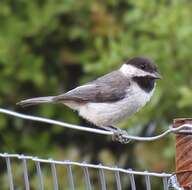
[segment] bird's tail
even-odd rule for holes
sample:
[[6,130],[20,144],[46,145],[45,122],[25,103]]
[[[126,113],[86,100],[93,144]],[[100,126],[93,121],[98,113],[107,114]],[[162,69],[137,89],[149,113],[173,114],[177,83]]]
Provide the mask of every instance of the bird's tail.
[[18,102],[17,105],[19,105],[23,107],[25,107],[39,104],[44,103],[50,103],[54,102],[53,98],[56,96],[48,96],[46,97],[40,97],[28,99]]

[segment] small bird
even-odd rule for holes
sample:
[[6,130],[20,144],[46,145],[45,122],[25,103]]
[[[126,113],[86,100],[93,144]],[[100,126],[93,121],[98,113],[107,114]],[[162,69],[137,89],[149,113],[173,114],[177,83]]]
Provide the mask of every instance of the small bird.
[[155,63],[151,60],[147,58],[143,57],[133,57],[126,62],[117,70],[113,71],[90,82],[83,85],[77,87],[63,94],[56,96],[39,97],[30,99],[24,100],[16,104],[24,107],[44,103],[61,103],[78,112],[80,116],[97,126],[106,130],[114,131],[114,139],[119,141],[124,144],[127,141],[122,136],[128,133],[125,131],[115,127],[119,122],[127,117],[129,117],[135,113],[147,103],[150,99],[154,92],[156,79],[160,79],[161,75],[159,74],[158,69]]

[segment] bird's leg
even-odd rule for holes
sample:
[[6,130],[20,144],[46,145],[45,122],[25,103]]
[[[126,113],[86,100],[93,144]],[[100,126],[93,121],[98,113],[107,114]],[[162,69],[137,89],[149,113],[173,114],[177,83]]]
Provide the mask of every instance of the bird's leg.
[[110,131],[114,132],[118,130],[119,129],[113,126],[102,126],[98,128],[105,129],[106,131]]
[[113,126],[106,126],[108,127],[103,126],[100,128],[103,128],[108,131],[112,131],[113,133],[112,139],[113,141],[117,141],[123,144],[126,144],[130,142],[131,140],[127,138],[123,137],[127,135],[128,135],[127,131],[117,128]]
[[126,130],[121,130],[123,129],[116,128],[116,131],[114,131],[112,138],[113,141],[117,141],[123,144],[126,144],[130,142],[131,140],[123,136],[127,136],[128,134]]

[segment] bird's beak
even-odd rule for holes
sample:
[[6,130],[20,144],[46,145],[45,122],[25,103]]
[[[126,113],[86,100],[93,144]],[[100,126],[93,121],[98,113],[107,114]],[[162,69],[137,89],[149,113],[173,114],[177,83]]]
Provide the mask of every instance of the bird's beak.
[[151,72],[150,76],[155,79],[162,79],[162,77],[160,73],[156,72],[152,73]]

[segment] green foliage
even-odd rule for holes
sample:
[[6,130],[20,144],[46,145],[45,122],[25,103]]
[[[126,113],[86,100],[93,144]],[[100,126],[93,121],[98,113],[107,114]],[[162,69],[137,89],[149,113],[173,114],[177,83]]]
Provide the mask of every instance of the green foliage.
[[[190,117],[192,112],[192,89],[192,74],[191,52],[192,46],[192,27],[191,23],[192,13],[192,2],[185,0],[173,0],[169,1],[163,0],[154,1],[140,0],[123,0],[117,1],[113,0],[103,1],[91,0],[78,1],[72,0],[35,0],[31,1],[23,0],[1,0],[0,5],[0,88],[0,105],[6,108],[56,119],[78,124],[84,124],[76,114],[61,105],[43,105],[36,108],[21,109],[14,104],[22,99],[37,96],[55,95],[61,93],[119,67],[121,63],[132,56],[141,55],[153,58],[158,65],[164,80],[158,82],[156,92],[150,103],[141,111],[133,117],[122,123],[121,127],[142,126],[154,121],[160,130],[166,129],[175,117]],[[50,126],[33,122],[28,122],[0,115],[0,133],[1,151],[27,153],[48,156],[58,155],[58,159],[74,159],[74,157],[66,154],[68,148],[79,147],[79,159],[89,157],[92,162],[97,154],[97,160],[104,160],[107,164],[108,157],[103,155],[113,155],[112,162],[119,161],[124,154],[132,152],[124,148],[117,157],[116,152],[119,146],[114,150],[108,146],[110,142],[104,137],[94,137],[90,135],[62,129],[55,126]],[[143,147],[137,162],[143,162],[139,166],[133,162],[129,167],[145,167],[149,165],[155,169],[164,170],[172,168],[168,163],[174,159],[174,148],[173,141],[170,137],[165,144],[160,143],[151,148],[151,153],[155,154],[154,159],[148,160],[147,146]],[[166,161],[159,168],[158,156],[162,151],[161,158]],[[132,160],[139,156],[136,148]],[[88,141],[92,143],[84,149]],[[122,166],[127,165],[123,161]],[[157,152],[156,146],[160,147]],[[97,140],[103,138],[102,142]],[[131,160],[128,155],[127,160]]]

